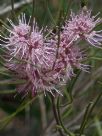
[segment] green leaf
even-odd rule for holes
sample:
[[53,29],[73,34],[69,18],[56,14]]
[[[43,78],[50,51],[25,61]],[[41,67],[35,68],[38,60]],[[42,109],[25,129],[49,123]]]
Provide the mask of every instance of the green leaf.
[[2,90],[4,91],[0,91],[0,94],[9,94],[16,93],[16,90]]
[[0,74],[6,76],[11,77],[13,75],[5,72],[0,71]]
[[7,117],[4,118],[0,120],[0,129],[2,129],[7,126],[12,119],[20,112],[23,110],[37,98],[38,97],[33,97],[31,100],[23,101],[16,111],[17,112],[15,112]]
[[96,57],[91,57],[91,59],[98,60],[98,61],[102,61],[102,58]]
[[17,81],[9,80],[2,80],[1,82],[0,80],[0,85],[9,85],[13,84],[11,85],[22,84],[26,82],[23,80],[15,80]]

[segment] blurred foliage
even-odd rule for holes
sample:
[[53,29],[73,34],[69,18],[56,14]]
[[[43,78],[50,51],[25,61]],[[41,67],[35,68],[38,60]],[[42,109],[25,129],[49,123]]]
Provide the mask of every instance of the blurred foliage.
[[[102,136],[102,109],[101,105],[102,101],[101,95],[102,89],[102,50],[90,47],[90,46],[83,43],[80,45],[84,47],[87,46],[89,59],[85,62],[91,65],[90,73],[86,73],[75,70],[76,78],[75,77],[70,81],[68,81],[67,85],[63,88],[62,88],[64,96],[60,98],[60,103],[59,107],[60,113],[62,117],[62,123],[64,123],[65,127],[72,131],[77,133],[81,129],[83,132],[82,128],[85,127],[84,134],[83,136]],[[61,127],[57,125],[55,130],[55,123],[54,118],[52,112],[51,100],[50,100],[49,96],[43,98],[43,103],[41,104],[45,106],[45,110],[47,123],[46,129],[45,127],[43,131],[42,122],[42,112],[40,106],[40,100],[38,97],[31,105],[32,99],[26,98],[22,98],[21,94],[16,94],[15,87],[17,83],[10,77],[12,77],[11,73],[6,70],[3,66],[2,62],[4,62],[0,56],[0,115],[0,128],[4,128],[0,132],[0,136],[30,136],[59,136],[59,135],[56,131],[57,127]],[[54,29],[57,23],[60,9],[63,11],[63,18],[69,15],[71,9],[75,11],[80,10],[80,0],[36,0],[35,3],[35,12],[34,12],[36,20],[37,20],[40,27],[48,25],[47,26]],[[101,12],[100,16],[102,17],[102,0],[88,0],[88,5],[92,10],[94,15],[95,14],[100,11]],[[17,17],[21,12],[25,12],[28,19],[32,12],[32,3],[25,3],[23,6],[19,5],[19,7],[14,9]],[[0,31],[5,33],[4,29],[2,26],[3,23],[7,23],[7,18],[12,18],[11,11],[10,9],[9,11],[4,13],[0,14],[0,27]],[[10,0],[0,0],[0,12],[4,11],[4,9],[10,6]],[[21,2],[21,0],[15,0],[15,4]],[[102,25],[98,25],[97,29],[102,29]],[[96,103],[96,98],[100,98]],[[85,111],[88,113],[84,116]],[[83,121],[83,117],[85,118],[84,123]],[[2,55],[2,50],[0,50],[0,51]],[[95,106],[93,110],[92,106]],[[81,128],[80,124],[82,125]]]

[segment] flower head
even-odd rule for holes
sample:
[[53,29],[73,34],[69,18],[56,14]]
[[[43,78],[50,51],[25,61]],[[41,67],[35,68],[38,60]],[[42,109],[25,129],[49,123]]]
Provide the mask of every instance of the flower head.
[[17,79],[22,79],[26,81],[24,84],[17,87],[18,92],[26,92],[26,94],[30,92],[34,95],[35,94],[39,91],[44,91],[44,92],[48,91],[52,93],[52,90],[58,91],[55,86],[58,82],[56,80],[55,74],[52,70],[51,72],[52,68],[53,60],[56,48],[54,48],[53,44],[53,40],[49,40],[44,36],[43,29],[40,29],[35,21],[33,22],[33,26],[32,30],[30,30],[31,28],[29,24],[30,23],[26,23],[25,16],[23,13],[20,19],[19,17],[19,23],[20,24],[16,25],[10,20],[9,21],[12,27],[11,29],[7,29],[9,33],[9,35],[7,38],[7,43],[1,45],[4,47],[8,50],[7,58],[6,67],[14,73]]
[[71,77],[75,75],[74,72],[74,68],[76,68],[80,69],[84,71],[88,71],[89,67],[88,65],[82,64],[82,62],[86,57],[86,55],[83,50],[82,50],[75,44],[78,44],[74,41],[76,41],[73,35],[74,34],[69,31],[69,32],[65,30],[63,30],[60,34],[60,38],[59,47],[58,44],[58,36],[55,37],[54,48],[55,46],[55,52],[53,60],[53,63],[54,65],[52,70],[54,74],[55,72],[56,81],[59,81],[59,84],[63,84],[66,83],[67,80],[71,78]]
[[102,23],[102,19],[101,18],[97,18],[96,20],[96,16],[97,17],[99,13],[95,16],[91,16],[91,11],[89,10],[86,11],[82,10],[77,14],[76,14],[72,12],[71,13],[70,18],[67,22],[66,20],[66,25],[64,26],[64,30],[66,31],[70,31],[74,36],[77,39],[81,38],[82,39],[86,40],[88,42],[93,46],[100,47],[102,40],[102,31],[96,31],[92,30],[99,24]]
[[[80,36],[80,32],[75,33],[74,28],[72,29],[68,26],[70,26],[70,21],[65,25],[63,30],[60,34],[60,41],[58,42],[59,39],[57,35],[52,34],[48,37],[44,35],[44,29],[39,29],[38,25],[37,24],[34,19],[33,26],[31,27],[28,21],[28,24],[26,20],[24,14],[22,14],[21,19],[19,16],[19,21],[18,25],[15,25],[10,19],[9,21],[12,27],[13,28],[7,29],[10,35],[4,39],[8,40],[3,42],[2,47],[5,47],[7,50],[7,58],[9,58],[6,62],[6,67],[14,73],[16,79],[25,80],[25,82],[21,85],[17,86],[17,91],[19,92],[23,92],[26,94],[30,92],[31,92],[33,96],[38,93],[36,92],[42,91],[46,94],[47,91],[53,94],[53,92],[57,92],[61,94],[59,90],[58,89],[59,86],[65,84],[67,80],[71,78],[74,74],[74,68],[82,69],[82,70],[86,71],[88,70],[88,66],[83,64],[82,63],[84,56],[84,54],[78,46],[77,48],[76,42]],[[84,36],[87,33],[85,32]],[[72,21],[73,23],[73,18]],[[91,32],[91,27],[90,30]],[[59,42],[59,47],[58,45]]]

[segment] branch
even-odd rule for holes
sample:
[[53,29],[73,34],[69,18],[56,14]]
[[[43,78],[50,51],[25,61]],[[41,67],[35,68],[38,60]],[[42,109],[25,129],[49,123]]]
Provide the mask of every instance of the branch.
[[47,120],[46,109],[44,101],[44,96],[42,95],[39,96],[39,101],[40,105],[41,115],[42,127],[43,131],[47,126]]

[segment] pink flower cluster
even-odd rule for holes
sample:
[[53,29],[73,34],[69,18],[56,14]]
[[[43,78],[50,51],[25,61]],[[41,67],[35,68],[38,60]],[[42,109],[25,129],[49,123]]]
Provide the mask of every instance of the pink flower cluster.
[[99,13],[96,15],[91,17],[91,10],[86,10],[88,11],[81,10],[83,11],[79,12],[76,16],[75,13],[71,12],[70,19],[66,21],[66,24],[64,28],[67,31],[71,31],[75,38],[78,39],[86,40],[87,42],[93,46],[95,46],[99,48],[101,48],[100,45],[101,47],[102,37],[102,29],[101,31],[97,31],[93,30],[95,27],[101,23],[102,23],[102,19],[101,18],[97,18],[96,20],[96,18],[99,14]]
[[60,37],[59,39],[57,34],[52,34],[52,33],[47,36],[44,33],[44,28],[40,29],[34,19],[33,26],[32,31],[30,24],[26,22],[25,14],[22,14],[22,16],[18,18],[20,24],[16,25],[10,20],[8,20],[11,25],[11,29],[7,29],[9,33],[9,37],[3,37],[4,40],[2,45],[1,46],[7,50],[7,60],[6,64],[7,68],[16,74],[16,78],[25,80],[25,83],[16,87],[18,92],[23,92],[27,95],[30,91],[31,92],[33,96],[37,94],[37,92],[42,91],[43,91],[46,96],[46,91],[50,92],[53,96],[56,91],[60,94],[62,94],[59,90],[59,86],[65,84],[68,79],[75,75],[74,72],[74,68],[77,68],[86,71],[89,69],[88,65],[82,64],[83,59],[85,58],[85,54],[83,50],[81,50],[78,46],[78,41],[81,40],[85,40],[92,45],[98,47],[100,47],[102,40],[102,31],[96,31],[92,30],[96,27],[96,25],[102,22],[102,20],[99,18],[95,20],[96,16],[91,16],[91,11],[87,10],[88,11],[83,11],[79,12],[76,16],[72,11],[71,14],[70,19],[66,21],[64,26],[62,26],[62,30],[60,33]]

